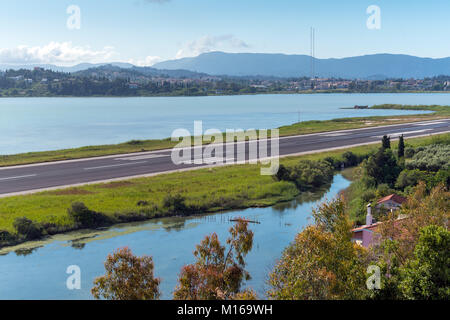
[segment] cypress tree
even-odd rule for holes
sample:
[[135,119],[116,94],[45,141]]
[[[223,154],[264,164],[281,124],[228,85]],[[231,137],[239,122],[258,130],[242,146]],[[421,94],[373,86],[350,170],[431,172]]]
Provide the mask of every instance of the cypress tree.
[[389,137],[386,135],[384,135],[382,139],[382,148],[385,149],[389,149],[391,148],[390,141],[390,137]]
[[398,157],[399,159],[404,157],[405,146],[404,143],[404,138],[402,134],[399,139],[398,150]]

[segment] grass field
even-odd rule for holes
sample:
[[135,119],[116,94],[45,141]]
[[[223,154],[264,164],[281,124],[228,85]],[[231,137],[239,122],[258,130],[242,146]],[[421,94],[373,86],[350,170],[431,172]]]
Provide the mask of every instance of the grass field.
[[[164,199],[169,194],[179,194],[185,198],[185,204],[199,209],[196,213],[215,212],[225,210],[261,206],[269,206],[279,202],[291,200],[300,193],[293,183],[275,180],[272,176],[261,176],[258,165],[236,165],[168,174],[105,184],[98,184],[75,188],[57,190],[28,195],[11,197],[0,199],[0,229],[14,233],[13,223],[16,218],[25,217],[43,224],[53,224],[62,230],[69,230],[74,228],[73,222],[67,214],[67,209],[75,202],[82,202],[90,209],[108,216],[116,223],[148,219],[171,214],[163,206]],[[349,150],[358,155],[365,155],[377,149],[377,144],[351,148],[347,150],[341,150],[280,159],[281,163],[287,166],[293,165],[302,159],[317,160],[327,157],[341,158],[343,153]],[[416,146],[435,143],[439,139],[450,139],[450,134],[436,136],[410,139],[406,141],[407,145]]]
[[[394,116],[384,116],[364,117],[344,118],[322,121],[308,121],[280,127],[280,136],[298,135],[338,130],[353,129],[391,124],[398,124],[408,122],[430,120],[450,117],[450,106],[416,106],[394,105],[382,105],[371,107],[377,109],[421,110],[435,111],[430,114]],[[172,142],[170,138],[161,140],[135,140],[119,144],[111,145],[88,146],[79,148],[51,151],[35,152],[13,155],[0,155],[0,167],[34,163],[56,161],[85,158],[100,156],[148,151],[170,148],[174,147],[178,142]]]

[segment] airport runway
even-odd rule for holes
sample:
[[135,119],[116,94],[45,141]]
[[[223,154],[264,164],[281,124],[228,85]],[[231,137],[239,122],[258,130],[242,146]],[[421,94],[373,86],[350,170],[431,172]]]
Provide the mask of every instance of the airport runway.
[[[199,164],[189,163],[178,165],[174,164],[171,157],[172,150],[161,150],[157,151],[75,160],[0,168],[0,197],[34,192],[51,188],[114,180],[138,176],[155,174],[179,170],[186,170],[204,167],[209,164]],[[323,151],[330,149],[352,147],[350,146],[380,142],[382,135],[389,135],[393,139],[397,138],[402,134],[407,138],[450,132],[450,119],[432,121],[348,130],[279,138],[279,155],[284,156]],[[248,161],[248,143],[245,143],[245,156]],[[235,157],[240,154],[235,144]],[[227,162],[235,159],[226,158]]]

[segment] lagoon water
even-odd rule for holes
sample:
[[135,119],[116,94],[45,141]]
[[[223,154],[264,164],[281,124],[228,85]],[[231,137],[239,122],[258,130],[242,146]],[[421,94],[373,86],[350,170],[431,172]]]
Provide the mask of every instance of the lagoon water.
[[[45,242],[34,244],[34,250],[29,246],[11,253],[0,249],[0,299],[91,299],[90,291],[94,278],[104,274],[103,263],[107,255],[119,247],[128,246],[137,255],[152,255],[155,263],[155,275],[162,278],[161,288],[164,299],[170,299],[177,280],[178,273],[183,265],[194,262],[193,251],[195,247],[206,235],[216,232],[223,244],[228,236],[228,230],[231,226],[230,218],[243,217],[261,222],[258,224],[251,224],[250,228],[254,231],[254,243],[252,251],[247,256],[247,269],[253,278],[245,285],[254,289],[262,299],[266,290],[267,275],[281,255],[284,248],[294,240],[296,234],[311,222],[311,211],[322,201],[336,197],[340,190],[347,188],[350,182],[337,174],[329,190],[310,194],[304,194],[293,201],[266,208],[257,208],[186,218],[167,218],[113,227],[104,231],[77,233],[57,236]],[[81,269],[81,290],[67,290],[66,281],[69,276],[66,272],[69,265],[78,265]]]
[[203,121],[204,130],[209,128],[226,129],[256,129],[273,128],[294,123],[299,120],[324,120],[342,117],[411,114],[419,111],[377,110],[358,110],[340,109],[357,105],[370,105],[386,103],[413,104],[450,104],[450,94],[313,94],[267,95],[192,97],[101,98],[0,98],[0,155],[37,151],[52,150],[92,145],[121,143],[134,139],[157,139],[170,137],[173,131],[178,128],[186,128],[192,132],[195,119]]

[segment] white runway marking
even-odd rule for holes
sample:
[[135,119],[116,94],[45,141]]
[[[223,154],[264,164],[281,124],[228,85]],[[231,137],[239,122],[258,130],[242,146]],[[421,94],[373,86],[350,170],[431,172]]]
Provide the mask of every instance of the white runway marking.
[[[387,136],[392,137],[398,137],[402,135],[412,134],[415,133],[419,133],[433,130],[431,129],[421,129],[423,130],[407,131],[395,133],[392,133],[386,134]],[[379,135],[377,136],[373,136],[379,138],[383,137],[383,135]]]
[[146,163],[146,161],[142,161],[140,162],[129,163],[123,164],[110,165],[104,166],[94,167],[88,168],[84,168],[84,170],[91,170],[107,168],[117,167],[124,166],[128,166],[138,164]]
[[424,123],[416,124],[414,125],[421,126],[425,126],[439,124],[448,123],[444,121],[439,121],[441,122]]
[[331,133],[327,134],[325,133],[320,135],[323,136],[336,137],[339,136],[347,135],[350,133]]
[[[221,163],[229,163],[230,161],[233,162],[238,161],[234,158],[225,158],[227,159],[212,157],[214,158],[203,158],[205,159],[199,158],[202,160],[202,164],[206,164]],[[194,164],[194,161],[192,160],[187,160],[189,161],[185,161],[181,164]]]
[[36,176],[36,174],[33,174],[31,175],[16,176],[14,177],[0,178],[0,181],[14,180],[19,179],[25,178],[32,177]]
[[115,160],[130,161],[134,161],[148,159],[159,158],[166,157],[170,157],[170,155],[158,155],[155,154],[151,155],[144,155],[132,157],[120,158],[115,159]]

